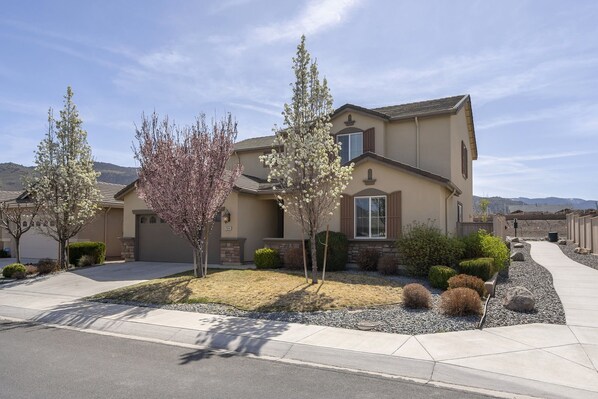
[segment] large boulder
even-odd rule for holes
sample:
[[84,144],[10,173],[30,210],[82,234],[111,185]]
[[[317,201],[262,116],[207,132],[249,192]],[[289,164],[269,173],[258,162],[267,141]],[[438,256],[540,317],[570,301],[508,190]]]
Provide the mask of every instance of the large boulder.
[[558,242],[559,245],[567,245],[567,241],[564,239],[560,239]]
[[518,237],[514,237],[510,239],[511,242],[518,243],[520,242],[520,238]]
[[515,243],[514,245],[513,243],[513,248],[524,248],[524,244],[522,243]]
[[588,249],[580,247],[578,247],[574,249],[574,253],[580,254],[583,255],[587,255],[591,252]]
[[523,253],[521,252],[514,252],[510,257],[511,260],[514,261],[525,261],[525,257]]
[[503,306],[508,309],[513,311],[520,312],[530,312],[534,310],[535,306],[535,300],[532,293],[524,287],[520,286],[516,286],[508,289],[505,296],[503,300]]

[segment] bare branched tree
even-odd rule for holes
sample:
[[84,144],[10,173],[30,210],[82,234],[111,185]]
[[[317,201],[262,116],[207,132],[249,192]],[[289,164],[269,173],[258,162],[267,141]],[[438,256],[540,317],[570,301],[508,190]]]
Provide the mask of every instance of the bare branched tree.
[[22,236],[29,231],[34,224],[34,219],[38,212],[39,207],[30,203],[24,203],[16,199],[11,200],[0,203],[0,227],[5,228],[8,233],[14,238],[16,248],[15,248],[17,263],[21,263],[20,250],[20,241]]

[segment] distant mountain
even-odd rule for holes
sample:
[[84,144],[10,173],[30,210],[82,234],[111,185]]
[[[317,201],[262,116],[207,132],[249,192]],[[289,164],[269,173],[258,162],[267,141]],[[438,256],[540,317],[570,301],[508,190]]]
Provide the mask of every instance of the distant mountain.
[[598,209],[598,202],[594,200],[586,200],[574,198],[561,198],[557,197],[537,198],[527,198],[523,197],[513,198],[491,197],[484,197],[474,196],[474,209],[476,213],[481,213],[480,206],[480,200],[483,198],[487,198],[490,202],[488,212],[492,214],[499,213],[505,214],[509,213],[508,208],[509,205],[563,205],[563,208],[567,208],[579,210],[594,209]]
[[[17,191],[23,189],[23,179],[32,172],[33,168],[13,163],[0,163],[0,190],[7,191]],[[94,162],[94,169],[102,174],[97,181],[119,184],[129,184],[137,178],[137,168],[131,167],[124,167],[108,163],[100,162]]]

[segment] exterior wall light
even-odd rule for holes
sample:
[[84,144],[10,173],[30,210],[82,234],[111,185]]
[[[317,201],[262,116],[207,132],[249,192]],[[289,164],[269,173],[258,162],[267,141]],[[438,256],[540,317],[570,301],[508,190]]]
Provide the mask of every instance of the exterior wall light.
[[231,215],[228,209],[224,208],[224,209],[222,212],[222,219],[225,224],[230,222],[231,220]]

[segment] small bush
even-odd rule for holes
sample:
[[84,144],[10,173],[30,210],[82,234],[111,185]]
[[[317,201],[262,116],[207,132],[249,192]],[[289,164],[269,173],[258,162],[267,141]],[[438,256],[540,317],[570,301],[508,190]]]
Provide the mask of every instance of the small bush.
[[[338,232],[329,231],[326,271],[340,271],[345,270],[348,259],[348,240],[345,234]],[[323,265],[324,253],[324,249],[326,241],[326,231],[317,233],[316,238],[316,251],[318,266],[321,269]],[[304,266],[301,260],[301,268]],[[312,248],[311,247],[308,242],[308,248]]]
[[279,254],[277,250],[272,248],[263,248],[255,250],[254,258],[254,262],[257,269],[269,269],[276,268],[280,267],[280,258]]
[[359,251],[356,259],[360,269],[366,271],[375,271],[377,268],[378,261],[380,257],[380,253],[378,250],[371,248],[364,248]]
[[432,287],[444,290],[448,289],[448,280],[452,277],[457,275],[457,271],[454,269],[447,266],[431,266],[428,278]]
[[301,248],[294,248],[287,250],[284,256],[284,267],[293,270],[301,270],[304,268],[303,257],[303,252]]
[[27,274],[25,271],[17,270],[19,271],[15,271],[12,275],[12,278],[19,280],[24,279],[26,278]]
[[388,275],[397,274],[398,272],[398,263],[395,256],[389,255],[384,255],[380,257],[378,262],[377,269],[380,274]]
[[25,266],[19,263],[13,263],[6,266],[2,269],[2,273],[5,278],[19,278],[15,274],[19,273],[26,274],[26,270]]
[[493,258],[495,271],[500,271],[506,266],[510,259],[509,256],[509,250],[507,246],[501,238],[490,235],[486,235],[482,237],[481,243],[482,251],[484,257]]
[[459,269],[458,267],[460,273],[478,277],[485,281],[489,280],[495,272],[494,261],[492,258],[479,258],[475,259],[465,260],[459,263]]
[[90,266],[94,264],[94,259],[92,256],[88,255],[84,255],[80,257],[77,264],[78,267]]
[[412,283],[403,287],[403,305],[408,308],[416,309],[421,308],[430,308],[432,301],[432,296],[429,290],[422,285],[416,283]]
[[432,223],[424,224],[416,222],[407,226],[406,230],[402,237],[397,240],[397,247],[400,255],[407,268],[409,274],[417,276],[428,276],[429,270],[431,266],[441,264],[451,266],[456,266],[459,261],[463,256],[465,250],[465,246],[461,240],[447,236],[437,227]]
[[38,273],[38,269],[37,266],[31,265],[27,265],[25,266],[26,270],[26,274],[29,275],[37,274]]
[[43,258],[38,261],[37,265],[38,273],[41,274],[47,274],[52,273],[59,270],[59,266],[57,262],[55,260],[47,258]]
[[69,254],[69,264],[77,265],[80,258],[85,255],[90,255],[93,259],[93,264],[103,264],[105,260],[106,250],[106,245],[102,242],[77,242],[69,244],[68,248]]
[[478,293],[472,289],[468,288],[455,288],[444,292],[441,296],[441,300],[440,307],[442,312],[450,316],[463,316],[480,314],[482,311],[481,299]]
[[464,258],[469,259],[484,257],[482,249],[482,238],[489,234],[483,229],[478,231],[461,238],[464,245]]
[[452,277],[448,280],[448,289],[465,288],[469,288],[474,290],[478,293],[480,297],[486,297],[487,293],[483,280],[478,277],[468,275],[464,274],[459,274],[459,275]]

